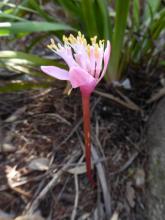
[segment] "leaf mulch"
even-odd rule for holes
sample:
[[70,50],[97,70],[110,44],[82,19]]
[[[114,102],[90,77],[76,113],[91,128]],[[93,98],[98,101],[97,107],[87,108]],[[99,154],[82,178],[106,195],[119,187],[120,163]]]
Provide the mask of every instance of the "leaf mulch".
[[[25,215],[29,216],[37,212],[41,218],[46,219],[64,220],[71,219],[86,219],[141,220],[147,219],[147,200],[146,196],[147,182],[148,150],[145,145],[145,135],[146,125],[153,108],[160,97],[151,100],[154,94],[158,93],[161,87],[162,74],[158,74],[148,75],[140,72],[136,73],[132,72],[128,74],[132,86],[129,90],[122,87],[112,86],[108,87],[103,84],[97,89],[104,93],[111,94],[114,98],[118,98],[127,104],[123,105],[114,99],[95,94],[91,97],[91,118],[92,142],[93,148],[92,153],[94,166],[93,171],[95,179],[97,183],[97,187],[93,188],[88,181],[85,172],[83,135],[82,126],[81,98],[78,90],[73,91],[70,96],[62,94],[66,85],[58,81],[49,89],[43,89],[31,91],[24,91],[7,94],[0,94],[0,198],[0,220],[1,218],[1,212],[13,219],[21,215]],[[127,99],[131,100],[138,108],[131,109]],[[39,219],[37,216],[32,219]]]

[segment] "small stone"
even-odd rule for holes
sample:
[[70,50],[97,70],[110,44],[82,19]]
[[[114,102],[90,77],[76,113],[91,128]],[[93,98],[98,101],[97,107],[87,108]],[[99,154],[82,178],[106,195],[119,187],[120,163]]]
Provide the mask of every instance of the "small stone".
[[2,152],[14,152],[16,149],[16,147],[10,143],[3,143],[1,148]]
[[135,182],[135,186],[138,188],[143,188],[145,183],[145,173],[143,169],[137,169],[137,171],[135,173],[134,178]]
[[43,171],[44,171],[48,170],[49,166],[49,160],[48,159],[43,157],[44,158],[36,158],[29,162],[31,163],[28,164],[28,168],[32,170]]

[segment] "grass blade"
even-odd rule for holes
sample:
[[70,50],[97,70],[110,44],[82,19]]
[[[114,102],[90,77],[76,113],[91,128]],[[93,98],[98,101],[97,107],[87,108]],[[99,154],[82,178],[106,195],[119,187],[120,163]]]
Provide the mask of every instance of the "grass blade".
[[[75,16],[79,16],[78,17],[80,16],[80,12],[78,6],[77,8],[77,4],[78,2],[70,0],[69,1],[63,0],[58,0],[59,4],[66,10],[70,13]],[[56,2],[56,0],[53,1]]]
[[0,18],[5,18],[5,20],[8,19],[16,20],[21,21],[25,21],[27,20],[23,18],[12,14],[8,14],[3,12],[0,13]]
[[120,69],[119,64],[121,56],[121,51],[123,44],[124,40],[125,30],[127,22],[127,18],[129,10],[129,0],[122,1],[118,0],[116,0],[116,11],[115,24],[114,31],[112,39],[112,53],[110,62],[110,66],[109,70],[110,72],[110,76],[111,80],[117,80],[120,78],[119,67]]
[[51,83],[49,82],[43,83],[39,82],[41,83],[24,82],[20,81],[21,82],[12,82],[8,83],[5,85],[0,87],[0,93],[14,92],[18,91],[27,90],[36,89],[45,88],[49,88]]
[[64,67],[64,65],[59,62],[60,61],[45,59],[47,58],[42,58],[36,55],[31,54],[22,52],[14,51],[0,51],[0,60],[7,61],[12,61],[12,60],[18,63],[20,62],[21,63],[32,65],[36,66],[45,65],[56,65],[60,67]]
[[51,22],[52,20],[52,23],[55,19],[55,18],[49,15],[48,14],[42,7],[43,6],[39,4],[41,3],[37,0],[38,1],[34,0],[29,0],[28,2],[28,6],[34,10],[36,10],[39,15],[43,18],[44,18],[44,20]]
[[140,20],[140,4],[139,0],[133,0],[133,29],[136,30],[137,30],[138,26],[139,28]]
[[[97,0],[96,2],[98,6],[95,11],[95,18],[97,21],[97,28],[99,32],[100,38],[107,40],[107,39],[111,39],[112,33],[112,26],[110,22],[108,11],[108,4],[107,0]],[[99,24],[99,28],[98,26]],[[98,13],[99,12],[101,13]]]
[[2,8],[4,6],[8,6],[9,8],[16,9],[17,7],[17,9],[32,13],[36,13],[36,11],[30,8],[26,7],[22,5],[21,6],[22,2],[21,4],[17,5],[12,3],[5,2],[1,2],[0,4],[0,8]]
[[144,15],[144,19],[148,19],[149,17],[149,19],[155,14],[159,7],[160,6],[161,0],[146,0],[145,8]]
[[66,31],[68,30],[73,31],[75,30],[71,27],[67,25],[58,23],[48,22],[30,21],[27,21],[23,22],[1,22],[0,25],[0,36],[4,36],[5,35],[7,36],[12,34],[29,33],[35,32],[60,31]]
[[81,7],[83,19],[83,22],[86,29],[87,33],[89,37],[94,37],[92,36],[97,35],[98,32],[97,31],[96,21],[93,8],[94,8],[94,6],[93,1],[89,0],[81,0]]

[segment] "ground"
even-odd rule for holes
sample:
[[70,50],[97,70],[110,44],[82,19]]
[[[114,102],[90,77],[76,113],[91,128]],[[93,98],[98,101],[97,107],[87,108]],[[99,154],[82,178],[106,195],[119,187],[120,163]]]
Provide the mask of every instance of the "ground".
[[[120,86],[107,86],[103,81],[91,98],[91,109],[92,153],[94,166],[93,171],[97,185],[94,189],[88,181],[85,171],[83,135],[82,126],[81,97],[78,90],[72,91],[70,96],[64,95],[65,83],[55,81],[51,88],[45,89],[18,92],[6,94],[0,94],[0,142],[1,146],[0,163],[0,210],[9,215],[11,219],[24,214],[31,215],[29,214],[38,212],[44,219],[53,219],[57,220],[68,219],[103,219],[108,218],[113,215],[112,219],[131,220],[147,220],[147,206],[146,199],[148,159],[148,149],[145,143],[145,132],[147,123],[153,108],[160,97],[155,95],[161,87],[162,73],[149,75],[142,72],[132,72],[127,75],[131,83],[131,89],[127,89]],[[107,98],[107,94],[112,95]]]

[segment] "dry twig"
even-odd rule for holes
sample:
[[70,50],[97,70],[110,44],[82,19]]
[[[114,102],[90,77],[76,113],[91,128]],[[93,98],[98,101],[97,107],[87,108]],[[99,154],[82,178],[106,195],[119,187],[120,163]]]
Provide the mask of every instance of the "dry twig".
[[161,88],[156,94],[152,95],[152,97],[146,102],[149,104],[150,104],[158,100],[164,96],[165,96],[165,87]]
[[139,111],[142,112],[142,109],[134,103],[129,99],[123,95],[121,96],[126,100],[124,101],[117,97],[114,97],[113,95],[106,93],[101,92],[97,90],[95,90],[94,93],[106,98],[108,98],[128,108],[135,111]]
[[[106,213],[106,217],[109,218],[110,218],[111,214],[111,198],[108,186],[110,184],[108,184],[106,179],[105,172],[103,165],[100,163],[99,162],[96,166],[97,171],[100,182],[101,187],[102,189],[104,201],[105,209]],[[92,145],[92,156],[94,160],[98,160],[99,158],[99,156],[95,148]]]
[[79,197],[79,192],[78,179],[78,175],[76,174],[74,174],[75,184],[75,192],[76,190],[74,205],[71,217],[71,220],[75,220],[77,214],[77,210]]
[[112,172],[110,173],[111,177],[113,175],[115,175],[124,171],[129,167],[136,158],[138,156],[139,152],[135,152],[131,157],[121,168],[114,172]]

